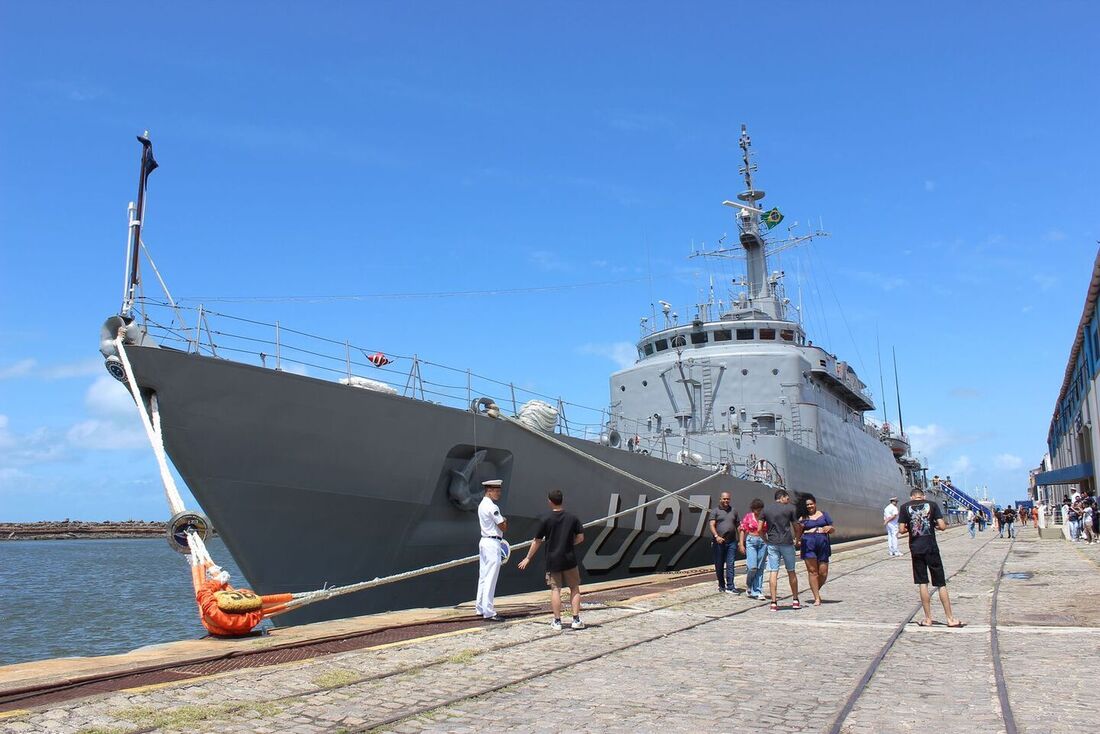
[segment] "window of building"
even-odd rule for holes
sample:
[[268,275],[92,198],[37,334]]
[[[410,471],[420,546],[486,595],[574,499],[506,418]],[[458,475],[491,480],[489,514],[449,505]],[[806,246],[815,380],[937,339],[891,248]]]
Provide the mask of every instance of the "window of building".
[[773,329],[760,329],[759,334],[759,338],[762,340],[775,340],[776,336],[776,331]]
[[668,349],[668,344],[667,340],[663,339],[658,339],[654,344],[656,351],[659,352],[664,351]]
[[736,329],[736,336],[737,340],[752,340],[754,337],[754,329]]
[[707,332],[703,331],[704,332],[693,332],[691,335],[691,344],[703,344],[707,342],[708,338]]
[[714,337],[714,341],[730,341],[732,338],[732,334],[731,330],[715,330],[713,333]]
[[794,341],[794,331],[792,330],[785,329],[780,331],[780,336],[782,340],[790,342]]

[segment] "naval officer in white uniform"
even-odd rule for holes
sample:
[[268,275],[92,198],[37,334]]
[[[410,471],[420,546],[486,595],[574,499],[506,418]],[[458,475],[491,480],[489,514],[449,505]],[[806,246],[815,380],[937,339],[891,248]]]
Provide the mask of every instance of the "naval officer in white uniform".
[[889,504],[884,508],[883,517],[883,523],[887,531],[889,556],[902,556],[898,546],[899,520],[899,514],[898,501],[896,497],[892,497]]
[[502,490],[502,480],[496,479],[483,482],[485,494],[478,507],[478,515],[481,537],[479,544],[479,576],[475,606],[476,612],[491,621],[503,621],[503,618],[496,614],[494,606],[495,591],[502,563],[502,544],[504,533],[507,529],[507,521],[501,514],[497,502],[500,498]]

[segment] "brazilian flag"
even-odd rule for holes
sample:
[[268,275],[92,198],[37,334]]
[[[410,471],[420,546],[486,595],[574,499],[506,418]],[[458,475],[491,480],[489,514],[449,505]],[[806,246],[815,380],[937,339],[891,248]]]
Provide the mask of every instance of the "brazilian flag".
[[772,208],[771,210],[761,215],[761,222],[766,225],[766,226],[769,231],[776,226],[781,223],[784,218],[777,208]]

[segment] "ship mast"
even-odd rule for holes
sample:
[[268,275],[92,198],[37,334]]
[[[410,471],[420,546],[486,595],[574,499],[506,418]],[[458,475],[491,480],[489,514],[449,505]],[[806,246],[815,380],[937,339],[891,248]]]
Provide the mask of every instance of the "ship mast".
[[[740,241],[746,252],[747,267],[746,272],[749,298],[755,300],[770,296],[767,274],[767,266],[764,241],[761,235],[759,216],[747,209],[742,209],[740,213],[741,236]],[[748,134],[746,125],[742,124],[739,144],[742,151],[742,164],[738,170],[744,176],[745,190],[737,195],[738,199],[754,209],[760,210],[756,203],[765,197],[765,192],[754,187],[751,174],[758,169],[751,159],[751,140]]]

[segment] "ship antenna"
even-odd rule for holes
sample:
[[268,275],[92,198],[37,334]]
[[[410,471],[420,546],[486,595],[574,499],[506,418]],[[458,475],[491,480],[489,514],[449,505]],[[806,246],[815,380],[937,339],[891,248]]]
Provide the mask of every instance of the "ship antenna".
[[888,423],[888,419],[885,393],[884,380],[881,359],[881,350],[879,338],[878,327],[876,323],[876,349],[878,360],[878,368],[880,380],[881,397],[883,413],[883,419],[884,423]]
[[904,436],[904,426],[901,411],[900,388],[899,389],[896,355],[896,349],[892,346],[893,363],[895,380],[895,389],[897,397],[899,426],[899,434]]
[[[746,187],[746,194],[751,194],[755,193],[752,181],[752,173],[757,170],[757,165],[751,162],[751,140],[747,132],[747,126],[742,123],[739,144],[743,154],[743,162],[738,171],[743,174]],[[742,196],[741,199],[751,202],[755,201],[757,197],[747,196]]]

